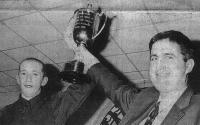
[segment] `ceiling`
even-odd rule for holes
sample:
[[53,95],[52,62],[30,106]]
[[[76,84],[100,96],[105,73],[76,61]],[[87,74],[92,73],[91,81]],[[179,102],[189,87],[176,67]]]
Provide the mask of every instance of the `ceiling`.
[[16,99],[19,89],[16,83],[15,77],[17,73],[19,62],[26,57],[35,57],[40,59],[46,63],[49,63],[54,65],[61,70],[63,69],[66,62],[73,59],[74,54],[65,41],[69,40],[73,41],[72,37],[70,34],[73,26],[70,20],[75,10],[81,7],[85,7],[89,1],[95,7],[100,6],[105,14],[109,17],[113,18],[110,29],[109,42],[105,49],[100,54],[121,72],[130,80],[136,83],[140,87],[145,87],[152,86],[148,76],[149,58],[148,42],[152,36],[161,31],[173,29],[178,30],[184,33],[193,40],[200,40],[200,12],[198,11],[200,8],[200,0],[127,0],[72,0],[0,0],[0,102],[0,106],[3,106],[11,102]]

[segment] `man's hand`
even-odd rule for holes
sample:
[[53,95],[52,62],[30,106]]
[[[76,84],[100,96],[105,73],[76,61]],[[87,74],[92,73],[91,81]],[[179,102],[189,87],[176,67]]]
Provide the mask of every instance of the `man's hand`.
[[75,49],[75,59],[80,61],[84,63],[85,65],[85,72],[88,72],[86,71],[92,67],[90,66],[92,66],[97,63],[99,63],[99,60],[87,50],[84,46],[85,45],[81,45]]

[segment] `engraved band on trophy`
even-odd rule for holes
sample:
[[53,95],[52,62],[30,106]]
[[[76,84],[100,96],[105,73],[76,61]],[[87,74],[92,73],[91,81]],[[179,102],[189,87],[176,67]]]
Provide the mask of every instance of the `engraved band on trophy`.
[[[74,15],[75,19],[76,18],[74,22],[73,35],[74,42],[78,45],[76,46],[83,45],[88,49],[87,45],[93,45],[93,43],[96,37],[101,33],[105,26],[107,20],[107,16],[105,16],[105,19],[102,26],[100,27],[101,20],[103,13],[100,8],[96,9],[92,8],[92,4],[88,4],[87,8],[82,8],[75,10]],[[77,60],[75,60],[65,64],[65,66],[64,71],[60,73],[62,79],[63,79],[69,82],[74,83],[76,84],[81,82],[88,81],[87,75],[83,74],[84,66],[85,65],[81,62]]]

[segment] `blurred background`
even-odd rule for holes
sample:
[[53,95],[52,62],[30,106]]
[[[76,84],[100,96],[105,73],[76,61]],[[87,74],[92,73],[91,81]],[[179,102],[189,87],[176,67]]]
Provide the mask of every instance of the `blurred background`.
[[[15,77],[17,73],[19,62],[26,57],[35,57],[40,59],[45,62],[53,65],[62,71],[66,62],[73,60],[74,52],[70,49],[65,41],[68,40],[73,41],[72,35],[73,25],[71,18],[72,18],[75,10],[87,6],[88,3],[92,3],[93,7],[101,7],[103,12],[109,17],[110,21],[108,36],[106,45],[100,53],[104,58],[130,81],[135,83],[138,87],[142,88],[151,86],[148,73],[149,57],[149,53],[148,44],[151,37],[159,32],[167,30],[178,30],[184,33],[192,40],[193,40],[197,49],[196,55],[199,56],[200,24],[200,0],[118,0],[0,0],[0,107],[2,107],[13,102],[18,98],[19,90]],[[198,79],[199,75],[195,72],[198,72],[198,68],[196,67],[194,76]]]

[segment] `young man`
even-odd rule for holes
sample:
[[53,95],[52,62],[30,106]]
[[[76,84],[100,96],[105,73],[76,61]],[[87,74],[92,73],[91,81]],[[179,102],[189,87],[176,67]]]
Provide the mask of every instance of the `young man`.
[[55,95],[50,99],[45,98],[41,91],[41,87],[47,84],[48,79],[45,73],[44,64],[43,62],[37,59],[33,58],[27,58],[20,63],[18,76],[17,77],[17,81],[21,89],[21,94],[18,100],[12,104],[7,106],[2,110],[0,118],[0,125],[65,125],[68,118],[81,104],[85,99],[89,93],[92,87],[90,84],[74,85],[69,86],[67,90],[62,91]]
[[171,30],[172,31],[167,31],[156,34],[151,40],[149,44],[150,52],[150,78],[154,86],[143,90],[137,93],[136,89],[120,80],[106,68],[90,53],[82,46],[78,47],[77,56],[76,58],[84,62],[88,69],[88,73],[93,81],[101,85],[104,89],[104,90],[112,101],[120,106],[126,114],[120,123],[120,125],[187,125],[200,125],[200,95],[194,95],[192,89],[187,85],[188,75],[192,70],[194,65],[193,52],[191,42],[185,35],[180,32]]

